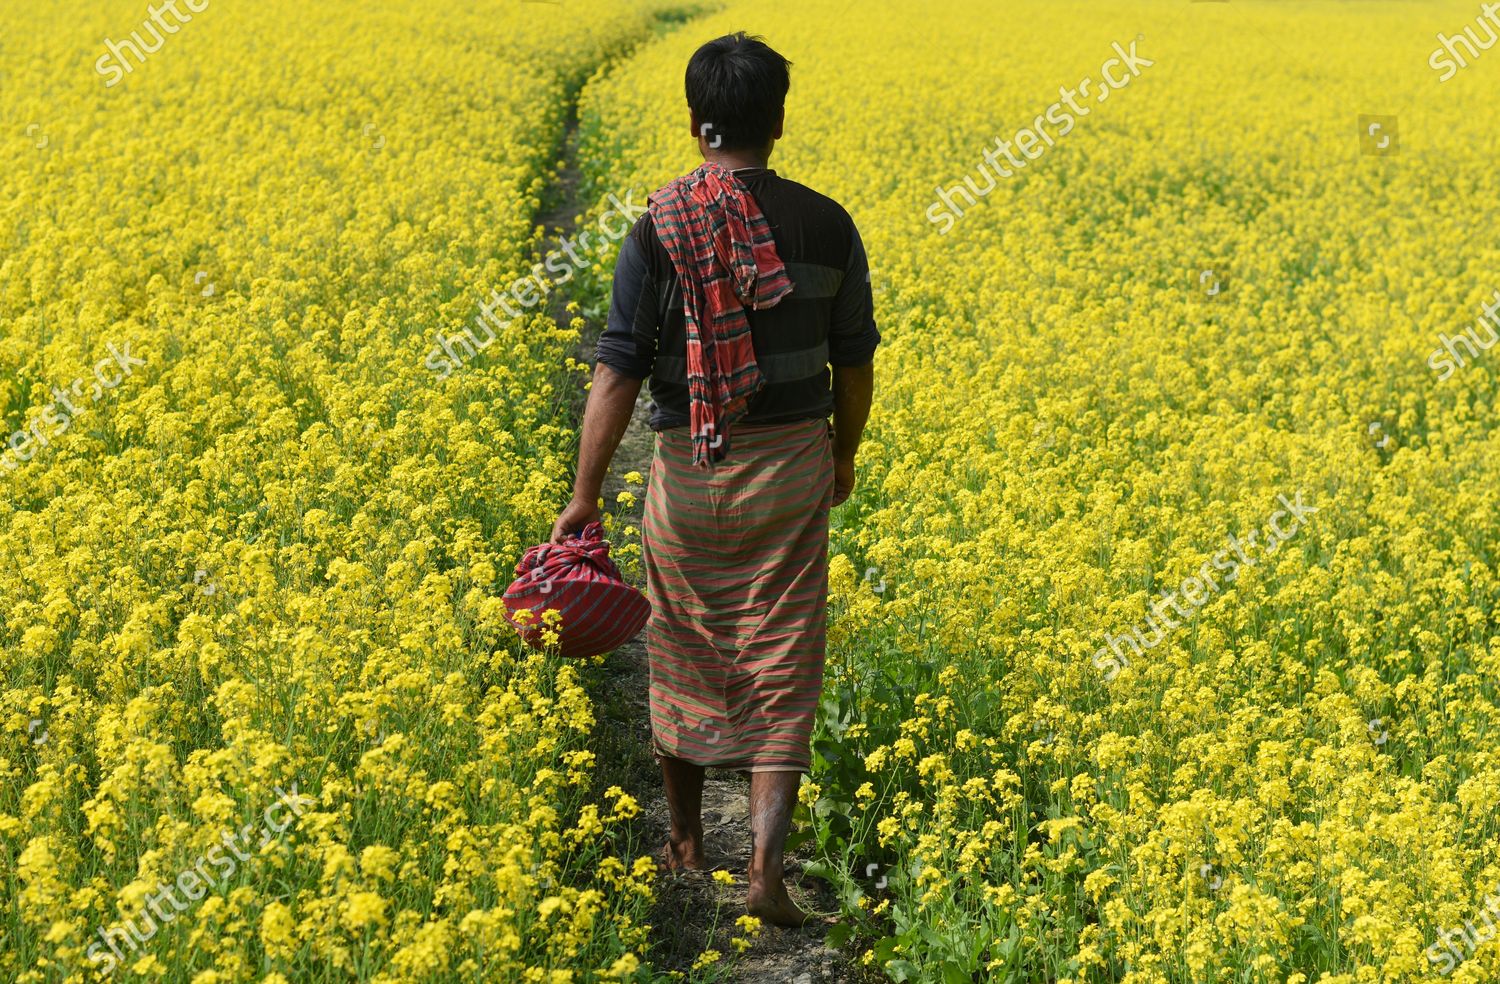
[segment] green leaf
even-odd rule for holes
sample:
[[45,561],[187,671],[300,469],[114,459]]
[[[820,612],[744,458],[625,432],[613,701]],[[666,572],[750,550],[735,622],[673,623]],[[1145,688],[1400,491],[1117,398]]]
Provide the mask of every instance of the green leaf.
[[835,871],[825,860],[812,860],[803,864],[803,871],[807,875],[829,881],[835,880]]
[[945,961],[941,966],[943,984],[972,984],[973,976],[962,968],[956,961]]

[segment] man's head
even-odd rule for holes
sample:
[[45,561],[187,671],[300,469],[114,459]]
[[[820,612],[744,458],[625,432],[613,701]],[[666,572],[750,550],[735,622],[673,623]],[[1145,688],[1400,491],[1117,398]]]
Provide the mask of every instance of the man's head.
[[773,142],[781,137],[785,98],[789,88],[789,62],[759,38],[740,32],[709,41],[697,50],[688,63],[685,80],[686,96],[691,111],[694,136],[702,137],[704,147],[720,151],[746,151],[768,155]]

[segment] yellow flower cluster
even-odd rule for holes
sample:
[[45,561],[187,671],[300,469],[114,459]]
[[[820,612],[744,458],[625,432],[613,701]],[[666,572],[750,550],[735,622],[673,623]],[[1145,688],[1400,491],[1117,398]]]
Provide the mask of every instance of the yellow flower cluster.
[[[602,164],[617,185],[653,187],[698,163],[681,97],[681,70],[696,44],[740,27],[760,31],[795,64],[784,135],[771,166],[845,203],[864,234],[881,328],[877,403],[854,497],[836,516],[829,674],[811,811],[850,911],[874,937],[866,958],[899,979],[1201,984],[1236,981],[1351,982],[1500,979],[1500,945],[1440,932],[1473,919],[1500,873],[1497,579],[1494,544],[1500,541],[1500,437],[1494,427],[1500,354],[1455,345],[1466,365],[1440,375],[1428,357],[1471,326],[1500,287],[1493,99],[1500,63],[1478,59],[1444,83],[1426,63],[1437,33],[1476,20],[1477,3],[1360,5],[943,3],[806,1],[767,18],[762,5],[732,2],[651,46],[583,95]],[[1200,601],[1108,679],[1092,657],[1247,531],[1300,492],[1314,512],[1293,535]],[[1151,63],[1060,132],[998,177],[984,154],[1037,120],[1122,48]],[[945,230],[926,211],[946,193],[963,213]]]
[[[489,292],[528,272],[572,92],[603,62],[656,29],[659,2],[425,4],[178,1],[176,11],[92,0],[74,5],[6,4],[0,34],[5,130],[0,145],[0,399],[9,453],[0,475],[0,981],[50,981],[549,981],[635,978],[642,967],[654,865],[623,856],[617,833],[638,807],[619,790],[594,796],[593,709],[576,670],[521,649],[498,600],[521,550],[542,538],[567,494],[577,336],[538,311],[515,321],[477,358],[442,380],[423,364],[437,334],[458,335]],[[259,819],[293,783],[312,802],[275,831]],[[96,73],[108,37],[124,56]]]

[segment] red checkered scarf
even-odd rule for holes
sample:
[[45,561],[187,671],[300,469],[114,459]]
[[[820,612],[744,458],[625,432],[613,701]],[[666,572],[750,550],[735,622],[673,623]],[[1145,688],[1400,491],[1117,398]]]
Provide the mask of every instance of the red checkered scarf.
[[772,307],[794,289],[775,248],[770,229],[755,199],[727,167],[707,161],[693,172],[669,183],[647,199],[655,231],[670,256],[682,286],[686,327],[686,354],[693,464],[702,467],[724,459],[729,449],[729,431],[766,382],[756,360],[745,304],[757,309]]

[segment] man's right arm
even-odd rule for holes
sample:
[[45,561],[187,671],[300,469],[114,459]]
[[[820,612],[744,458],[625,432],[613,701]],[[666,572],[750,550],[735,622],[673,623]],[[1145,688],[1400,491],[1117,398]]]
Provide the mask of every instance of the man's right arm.
[[838,505],[847,500],[854,487],[854,465],[857,449],[870,413],[873,397],[874,369],[872,361],[863,366],[855,367],[834,366],[832,372],[834,398],[833,435],[833,453],[835,465],[835,491],[833,505]]
[[861,239],[850,221],[851,247],[843,278],[834,305],[829,337],[834,407],[833,415],[835,480],[834,506],[843,503],[853,491],[855,478],[854,460],[872,407],[874,378],[873,355],[881,337],[875,323],[869,264]]

